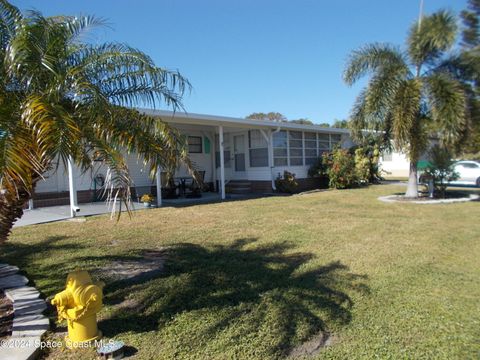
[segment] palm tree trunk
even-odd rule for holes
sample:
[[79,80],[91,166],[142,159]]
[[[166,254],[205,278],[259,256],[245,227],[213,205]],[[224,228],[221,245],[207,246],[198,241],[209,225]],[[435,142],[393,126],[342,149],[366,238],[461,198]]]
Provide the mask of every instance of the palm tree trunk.
[[418,184],[417,167],[417,163],[416,159],[411,159],[410,163],[409,172],[409,176],[407,188],[405,195],[405,197],[413,198],[417,198],[418,196]]
[[18,220],[23,214],[24,208],[31,196],[30,192],[26,191],[22,185],[18,184],[17,192],[13,193],[6,191],[4,193],[0,193],[0,244],[6,241],[16,220]]

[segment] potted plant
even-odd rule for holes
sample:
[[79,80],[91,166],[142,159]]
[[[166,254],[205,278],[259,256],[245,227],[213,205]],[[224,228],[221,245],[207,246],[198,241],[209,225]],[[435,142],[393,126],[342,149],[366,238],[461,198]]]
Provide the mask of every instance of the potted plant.
[[140,199],[141,203],[142,201],[144,205],[144,207],[150,207],[152,202],[153,202],[153,197],[149,194],[144,194]]

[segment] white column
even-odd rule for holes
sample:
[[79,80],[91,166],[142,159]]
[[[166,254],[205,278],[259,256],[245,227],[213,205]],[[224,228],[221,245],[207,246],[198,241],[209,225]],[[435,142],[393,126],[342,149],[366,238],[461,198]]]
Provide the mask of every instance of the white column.
[[273,145],[273,132],[270,130],[264,131],[266,130],[260,130],[263,136],[267,143],[268,162],[268,166],[270,170],[271,178],[271,182],[272,190],[276,191],[275,181],[275,177],[273,173],[274,164]]
[[225,198],[225,178],[224,157],[224,149],[223,126],[219,125],[219,142],[220,162],[220,181],[221,199],[224,200]]
[[216,185],[217,178],[216,169],[216,147],[215,136],[215,132],[213,132],[213,133],[211,136],[211,150],[212,154],[211,158],[212,164],[212,179],[214,187],[215,190],[218,191],[218,189]]
[[162,198],[161,185],[162,187],[161,180],[161,173],[162,169],[161,166],[159,166],[157,167],[156,178],[156,187],[157,203],[157,207],[161,207],[162,205]]
[[268,150],[269,160],[269,164],[271,176],[272,190],[276,191],[275,181],[274,168],[274,160],[273,141],[273,133],[271,130],[269,133]]
[[75,217],[76,213],[78,209],[77,198],[77,194],[75,181],[74,176],[73,161],[70,157],[68,160],[68,174],[69,184],[70,206],[70,215],[72,218]]

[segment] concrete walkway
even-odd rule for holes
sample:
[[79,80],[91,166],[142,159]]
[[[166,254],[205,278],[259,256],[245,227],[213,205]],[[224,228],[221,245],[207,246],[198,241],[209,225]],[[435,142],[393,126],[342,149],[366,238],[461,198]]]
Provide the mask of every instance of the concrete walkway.
[[[13,225],[15,227],[58,221],[70,219],[70,205],[64,205],[62,206],[56,206],[33,209],[34,210],[25,210],[23,216]],[[110,213],[111,211],[104,202],[97,202],[95,203],[79,204],[80,212],[76,213],[79,218],[80,217]],[[136,203],[132,202],[133,210],[144,209],[143,204]],[[116,211],[120,210],[118,203],[116,206]],[[125,211],[125,205],[122,206],[122,211]]]
[[[62,206],[55,206],[39,208],[24,211],[24,215],[13,225],[15,227],[66,220],[70,218],[70,205],[64,205]],[[191,198],[163,199],[163,207],[174,206],[184,206],[208,203],[221,201],[220,195],[213,193],[203,193],[201,198]],[[79,204],[80,212],[77,213],[77,217],[81,217],[104,214],[110,213],[111,211],[105,202],[97,202],[93,203]],[[133,210],[145,209],[142,203],[132,202]],[[229,200],[233,200],[245,198],[246,196],[229,194],[227,198]],[[120,210],[117,202],[116,207],[116,211]],[[126,211],[123,203],[122,205],[122,211]]]

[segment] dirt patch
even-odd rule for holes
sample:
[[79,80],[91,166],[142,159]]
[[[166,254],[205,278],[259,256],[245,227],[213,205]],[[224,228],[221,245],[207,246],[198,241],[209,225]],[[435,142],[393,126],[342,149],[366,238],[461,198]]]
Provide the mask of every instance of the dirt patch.
[[138,311],[143,308],[142,304],[138,301],[134,299],[126,299],[120,303],[116,305],[117,310],[133,310],[133,309]]
[[7,337],[11,336],[13,323],[14,314],[13,307],[13,303],[8,299],[3,291],[0,291],[0,339],[3,339]]
[[119,280],[132,279],[141,276],[152,275],[163,270],[166,254],[166,249],[156,249],[144,251],[140,258],[132,260],[121,260],[112,262],[108,265],[95,271],[99,277],[114,280]]
[[317,354],[324,348],[331,345],[335,341],[335,337],[331,334],[325,332],[321,332],[313,337],[309,340],[292,349],[287,357],[290,359],[307,358]]

